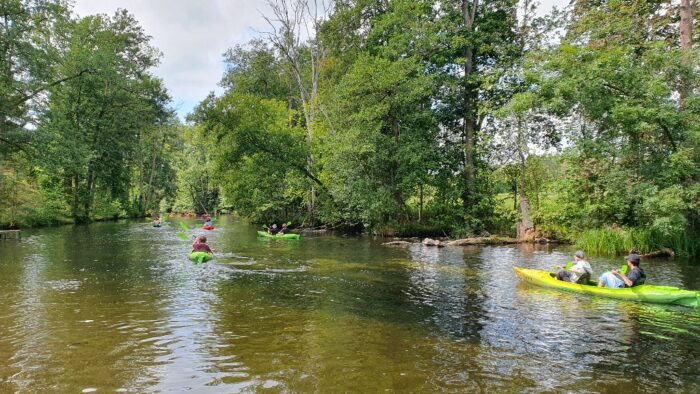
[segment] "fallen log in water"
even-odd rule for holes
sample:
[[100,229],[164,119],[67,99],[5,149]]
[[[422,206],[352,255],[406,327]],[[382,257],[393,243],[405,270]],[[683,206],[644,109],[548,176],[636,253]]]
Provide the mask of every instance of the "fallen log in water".
[[516,239],[508,237],[490,236],[492,237],[476,237],[460,239],[445,242],[447,245],[452,246],[483,245],[495,245],[516,244],[521,242]]
[[403,247],[408,246],[412,244],[412,242],[404,241],[392,241],[390,242],[386,242],[381,245],[388,246]]
[[668,248],[662,248],[662,249],[645,254],[640,255],[641,258],[653,258],[670,257],[674,257],[675,255],[674,251]]

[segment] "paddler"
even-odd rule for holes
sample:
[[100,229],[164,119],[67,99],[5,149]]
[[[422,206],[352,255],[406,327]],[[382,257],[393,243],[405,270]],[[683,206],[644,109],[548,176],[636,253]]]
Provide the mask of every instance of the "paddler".
[[633,253],[625,257],[625,258],[628,269],[626,274],[624,274],[617,269],[613,269],[610,271],[602,274],[599,278],[598,287],[618,288],[631,287],[643,284],[646,278],[646,276],[643,269],[639,267],[640,263],[640,258],[638,254]]
[[573,283],[585,284],[589,281],[592,274],[592,269],[589,262],[585,261],[585,255],[583,251],[580,250],[575,252],[574,257],[574,263],[570,270],[566,270],[564,267],[560,267],[556,279]]
[[206,244],[207,240],[206,236],[202,235],[198,235],[195,241],[192,246],[192,252],[203,252],[214,253],[212,249]]

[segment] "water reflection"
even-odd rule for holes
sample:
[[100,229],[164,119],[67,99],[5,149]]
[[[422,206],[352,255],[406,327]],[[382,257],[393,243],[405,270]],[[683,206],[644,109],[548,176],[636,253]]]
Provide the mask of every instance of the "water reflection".
[[414,264],[410,277],[412,298],[419,305],[427,305],[433,307],[433,314],[429,320],[443,331],[457,337],[477,341],[483,326],[482,321],[485,314],[483,307],[485,296],[479,273],[483,270],[482,260],[465,253],[463,248],[450,247],[443,249],[421,245],[413,245],[410,249],[410,257]]
[[[510,268],[515,265],[545,269],[569,261],[571,252],[542,247],[501,247],[433,248],[416,245],[404,250],[381,247],[381,240],[331,236],[305,237],[295,242],[257,238],[253,227],[224,218],[209,235],[209,242],[219,253],[213,262],[195,266],[184,257],[190,243],[179,240],[176,221],[155,230],[146,223],[109,223],[41,230],[18,244],[0,243],[0,392],[76,392],[90,387],[103,391],[155,392],[189,390],[200,392],[373,392],[382,391],[419,392],[609,392],[699,392],[697,374],[700,351],[700,311],[678,307],[637,304],[554,291],[520,283]],[[699,286],[700,268],[667,261],[647,265],[647,274],[658,283]],[[596,273],[618,264],[616,260],[594,258],[591,262]],[[189,236],[205,232],[191,219]]]

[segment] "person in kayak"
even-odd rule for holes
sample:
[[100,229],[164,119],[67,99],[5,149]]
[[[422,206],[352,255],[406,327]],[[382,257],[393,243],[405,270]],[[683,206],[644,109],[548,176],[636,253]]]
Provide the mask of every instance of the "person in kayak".
[[206,244],[207,240],[206,236],[202,235],[198,235],[195,241],[192,246],[192,252],[203,252],[214,253],[212,249]]
[[157,217],[153,222],[153,227],[161,227],[162,225],[162,221],[160,217]]
[[574,263],[570,270],[566,270],[564,267],[560,267],[556,279],[573,283],[586,284],[590,279],[592,273],[592,269],[589,262],[585,261],[585,255],[583,251],[580,250],[575,252],[574,257]]
[[268,227],[268,233],[272,235],[276,235],[278,234],[280,230],[278,229],[277,225],[273,223],[271,227]]
[[628,269],[627,274],[624,274],[617,269],[613,269],[610,271],[603,274],[599,277],[598,287],[620,288],[637,286],[642,284],[645,282],[646,276],[642,268],[639,267],[640,262],[640,258],[638,254],[631,254],[625,257]]
[[283,226],[282,227],[279,231],[278,234],[282,235],[285,234],[289,233],[289,229],[286,223],[285,223],[281,225]]
[[213,227],[213,224],[211,218],[209,218],[205,221],[204,226]]

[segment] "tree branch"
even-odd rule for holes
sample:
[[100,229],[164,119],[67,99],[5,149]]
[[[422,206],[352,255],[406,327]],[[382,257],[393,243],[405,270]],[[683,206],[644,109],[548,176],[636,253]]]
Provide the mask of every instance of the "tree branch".
[[13,105],[18,105],[34,97],[40,93],[51,87],[55,86],[68,81],[74,79],[81,77],[82,75],[92,71],[89,69],[83,69],[78,73],[74,75],[63,78],[59,80],[54,81],[35,90],[30,93],[19,98]]

